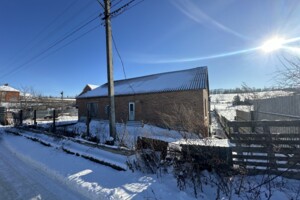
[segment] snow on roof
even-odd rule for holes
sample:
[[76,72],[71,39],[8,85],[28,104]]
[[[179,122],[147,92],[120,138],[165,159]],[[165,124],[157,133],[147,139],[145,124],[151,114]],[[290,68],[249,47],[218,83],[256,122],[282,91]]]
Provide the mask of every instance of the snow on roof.
[[[114,85],[115,95],[141,94],[146,93],[166,92],[187,90],[191,90],[208,89],[208,72],[207,67],[198,67],[196,68],[184,70],[156,74],[134,78],[114,81]],[[107,83],[97,88],[80,95],[78,98],[100,97],[108,95]]]
[[99,85],[87,84],[87,86],[89,86],[92,90],[98,87],[99,87]]
[[14,92],[18,92],[20,91],[16,89],[7,85],[3,85],[1,86],[0,87],[0,91],[6,91],[9,92],[7,91]]

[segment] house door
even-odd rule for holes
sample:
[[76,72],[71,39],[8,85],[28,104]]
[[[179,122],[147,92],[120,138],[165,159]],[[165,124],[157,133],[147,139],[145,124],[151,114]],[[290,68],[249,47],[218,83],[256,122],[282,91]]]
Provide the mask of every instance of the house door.
[[135,103],[133,102],[129,102],[129,121],[134,121],[135,119]]

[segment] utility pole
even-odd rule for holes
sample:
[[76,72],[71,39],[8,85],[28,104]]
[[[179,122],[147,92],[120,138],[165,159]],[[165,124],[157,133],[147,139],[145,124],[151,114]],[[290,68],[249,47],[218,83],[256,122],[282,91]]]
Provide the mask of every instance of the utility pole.
[[106,37],[106,41],[107,61],[107,66],[108,86],[108,94],[110,102],[109,122],[110,134],[112,138],[116,139],[116,135],[115,116],[115,108],[114,89],[113,70],[112,50],[112,42],[110,14],[110,4],[111,6],[110,0],[104,0],[105,6],[105,19]]

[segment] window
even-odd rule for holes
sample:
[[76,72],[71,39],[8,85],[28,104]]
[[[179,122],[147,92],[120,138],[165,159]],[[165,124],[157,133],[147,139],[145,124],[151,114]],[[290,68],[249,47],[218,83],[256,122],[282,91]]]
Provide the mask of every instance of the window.
[[87,103],[87,109],[89,117],[93,118],[97,117],[99,112],[98,111],[98,104],[96,103]]
[[7,101],[6,100],[6,92],[0,92],[1,100],[3,102]]

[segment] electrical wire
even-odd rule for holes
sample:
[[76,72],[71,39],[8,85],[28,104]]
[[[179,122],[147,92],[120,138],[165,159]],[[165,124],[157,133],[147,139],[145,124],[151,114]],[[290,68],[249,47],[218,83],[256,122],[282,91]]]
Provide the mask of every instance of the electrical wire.
[[78,1],[78,0],[74,1],[76,2],[71,2],[71,4],[70,4],[57,16],[48,24],[41,29],[33,38],[16,53],[9,59],[10,61],[5,64],[6,68],[9,66],[10,66],[16,62],[16,57],[18,56],[27,49],[30,45],[31,44],[37,40],[42,34],[43,33],[50,27],[60,18],[72,8]]
[[[71,20],[85,9],[92,3],[90,2],[88,2],[88,3],[84,5],[84,7],[79,10],[72,15],[71,17],[66,20],[65,20],[57,27],[50,32],[42,38],[35,43],[31,48],[27,49],[26,53],[27,52],[32,52],[33,50],[34,49],[41,46],[46,42],[44,41],[49,41],[49,38],[54,35],[55,32],[57,32],[67,24]],[[6,71],[8,71],[10,66],[20,60],[24,59],[29,56],[23,56],[17,60],[13,61],[10,65],[7,65],[2,68],[7,69]],[[86,22],[86,21],[82,22],[81,22],[79,26],[74,27],[70,32],[64,34],[62,37],[64,37],[72,31],[79,27],[82,24]],[[72,7],[72,5],[71,5],[64,10],[65,12],[68,11],[69,7]],[[88,19],[92,18],[91,17],[90,15]],[[37,38],[33,40],[35,41]],[[9,73],[10,75],[10,72],[6,72]],[[55,22],[51,23],[53,24]],[[53,21],[57,21],[55,20],[54,20]],[[25,50],[24,48],[23,51]],[[62,13],[61,15],[63,15]],[[21,63],[20,65],[22,65]]]
[[[113,33],[110,35],[112,35],[112,39],[114,47],[121,62],[122,67],[124,76],[126,81],[127,78],[125,68],[125,66],[122,58],[119,51],[113,35]],[[130,87],[133,92],[134,95],[135,93],[135,91],[130,83],[128,82],[129,87]]]
[[100,15],[94,18],[83,25],[79,27],[73,31],[62,38],[58,40],[51,45],[47,48],[27,61],[26,62],[11,70],[5,74],[4,74],[1,76],[0,77],[1,78],[5,77],[26,66],[27,65],[38,58],[43,55],[54,47],[56,46],[70,37],[80,30],[82,29],[92,22],[99,18],[102,14],[100,14]]
[[103,9],[105,10],[104,4],[101,2],[99,1],[101,0],[96,0]]
[[112,6],[111,4],[111,8],[113,8],[117,6],[117,5],[123,1],[124,0],[117,0],[119,1],[113,4],[114,1],[111,2]]
[[[80,35],[54,51],[37,61],[37,59],[44,55],[50,51],[55,47],[63,42],[69,38],[95,20],[105,14],[101,12],[101,14],[85,23],[83,25],[75,27],[72,31],[65,34],[62,38],[57,40],[45,49],[28,60],[4,74],[0,76],[0,78],[3,78],[14,73],[19,70],[25,67],[29,64],[35,61],[39,62],[40,61],[55,53],[65,47],[69,45],[85,35],[99,27],[101,25],[98,25]],[[130,5],[136,1],[137,0],[132,0],[110,13],[110,16],[114,17],[118,16],[128,10],[145,0],[141,0],[136,3],[132,5]],[[114,39],[112,35],[113,42],[118,56],[121,62],[125,79],[127,79],[124,63],[122,59],[119,51],[117,47]],[[112,5],[115,6],[121,2],[123,0],[119,0],[116,4]],[[67,10],[75,4],[71,4],[70,6],[65,9]],[[96,0],[101,4],[99,5],[102,5],[100,1]],[[60,17],[58,17],[53,21],[55,21]],[[66,20],[63,24],[67,23]],[[106,18],[102,18],[102,20],[104,19]],[[133,91],[134,91],[132,87],[131,87]]]
[[101,27],[101,25],[97,25],[92,28],[83,33],[70,41],[57,49],[51,52],[45,56],[35,62],[34,64],[38,64],[37,63],[42,61],[43,60],[56,53],[62,49],[63,49],[71,44],[76,41],[85,36],[89,33],[95,30],[100,27]]
[[123,72],[125,79],[127,79],[126,73],[123,60],[122,59],[116,44],[113,34],[112,35],[112,39],[114,47],[120,60],[122,66]]
[[114,18],[124,13],[124,12],[129,10],[136,6],[144,1],[145,0],[141,0],[130,6],[130,4],[134,3],[137,0],[131,0],[131,1],[124,5],[118,9],[117,9],[111,13],[111,18]]
[[130,4],[134,2],[136,0],[132,0],[122,6],[118,8],[110,13],[110,17],[112,17],[120,12],[130,5]]

